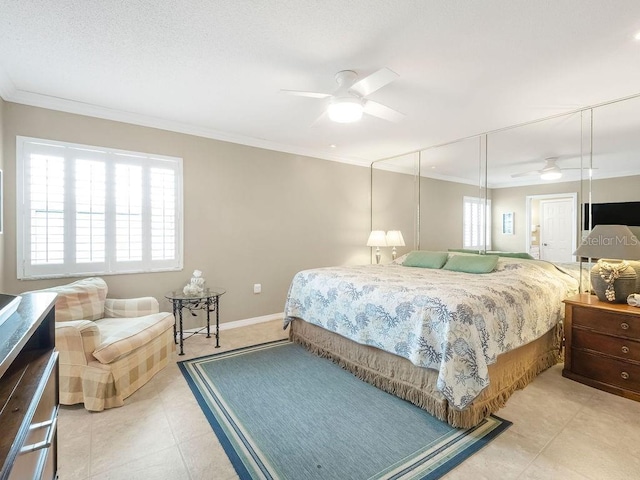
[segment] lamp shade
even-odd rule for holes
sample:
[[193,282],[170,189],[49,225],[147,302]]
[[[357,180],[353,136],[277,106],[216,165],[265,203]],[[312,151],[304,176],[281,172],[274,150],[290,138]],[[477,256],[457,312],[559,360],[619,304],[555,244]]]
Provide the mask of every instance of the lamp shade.
[[386,237],[385,232],[381,230],[373,230],[371,232],[366,245],[370,247],[383,247],[387,246]]
[[640,269],[640,262],[633,261],[640,258],[640,242],[627,225],[596,225],[574,254],[582,257],[586,257],[599,260],[590,271],[591,288],[601,302],[607,302],[624,303],[629,295],[640,289],[640,284],[637,273]]
[[387,246],[393,246],[391,247],[400,246],[405,246],[405,244],[401,231],[397,230],[391,230],[386,233],[386,242]]
[[626,225],[596,225],[574,253],[576,256],[599,259],[602,258],[632,260],[636,260],[640,259],[640,241]]

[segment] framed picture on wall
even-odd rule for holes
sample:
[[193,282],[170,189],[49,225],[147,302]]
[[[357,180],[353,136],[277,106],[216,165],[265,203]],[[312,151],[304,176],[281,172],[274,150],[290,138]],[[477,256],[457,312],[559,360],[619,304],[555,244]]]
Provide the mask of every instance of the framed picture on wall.
[[508,213],[503,213],[502,218],[502,234],[513,235],[514,233],[514,212],[506,212]]

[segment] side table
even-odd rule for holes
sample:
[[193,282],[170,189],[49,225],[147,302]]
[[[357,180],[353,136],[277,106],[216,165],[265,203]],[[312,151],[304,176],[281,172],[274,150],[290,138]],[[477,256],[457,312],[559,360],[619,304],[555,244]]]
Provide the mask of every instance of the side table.
[[211,338],[210,327],[210,313],[215,311],[215,333],[216,343],[215,348],[219,348],[219,299],[226,291],[222,288],[206,288],[202,294],[197,296],[190,295],[186,295],[180,290],[172,291],[164,296],[172,302],[174,319],[174,341],[177,345],[178,332],[179,336],[180,355],[184,355],[183,346],[184,337],[183,326],[183,309],[187,309],[195,316],[197,310],[202,310],[206,312],[206,326],[190,333],[186,338],[199,334],[206,328],[206,338]]

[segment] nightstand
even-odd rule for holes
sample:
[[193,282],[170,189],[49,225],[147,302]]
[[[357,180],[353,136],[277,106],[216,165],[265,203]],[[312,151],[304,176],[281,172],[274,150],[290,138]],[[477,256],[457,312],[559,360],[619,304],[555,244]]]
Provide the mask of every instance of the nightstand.
[[565,364],[562,374],[566,377],[604,391],[635,400],[640,402],[640,308],[627,305],[602,302],[595,296],[587,294],[580,294],[565,300],[565,320],[564,324],[565,344]]

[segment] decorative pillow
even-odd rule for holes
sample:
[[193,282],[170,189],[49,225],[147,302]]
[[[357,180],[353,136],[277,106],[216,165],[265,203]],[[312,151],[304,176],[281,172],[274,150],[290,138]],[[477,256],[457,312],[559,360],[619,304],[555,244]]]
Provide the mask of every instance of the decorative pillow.
[[447,262],[448,254],[447,252],[426,251],[413,251],[408,254],[402,265],[412,267],[440,269]]
[[449,252],[464,253],[477,254],[481,254],[481,251],[477,249],[470,249],[458,248],[460,249],[453,248],[449,248],[448,250]]
[[484,273],[491,273],[495,268],[499,258],[497,255],[479,255],[475,256],[471,255],[453,255],[444,266],[443,269],[452,271],[477,274]]
[[505,257],[513,258],[528,259],[534,259],[534,257],[529,254],[525,252],[510,252],[492,251],[488,251],[487,254],[500,255],[498,256]]
[[52,287],[44,290],[45,291],[54,292],[58,294],[55,305],[55,318],[56,322],[61,322],[75,320],[94,320],[103,318],[104,314],[104,306],[108,288],[106,283],[103,279],[96,277],[83,279],[69,284],[56,287]]

